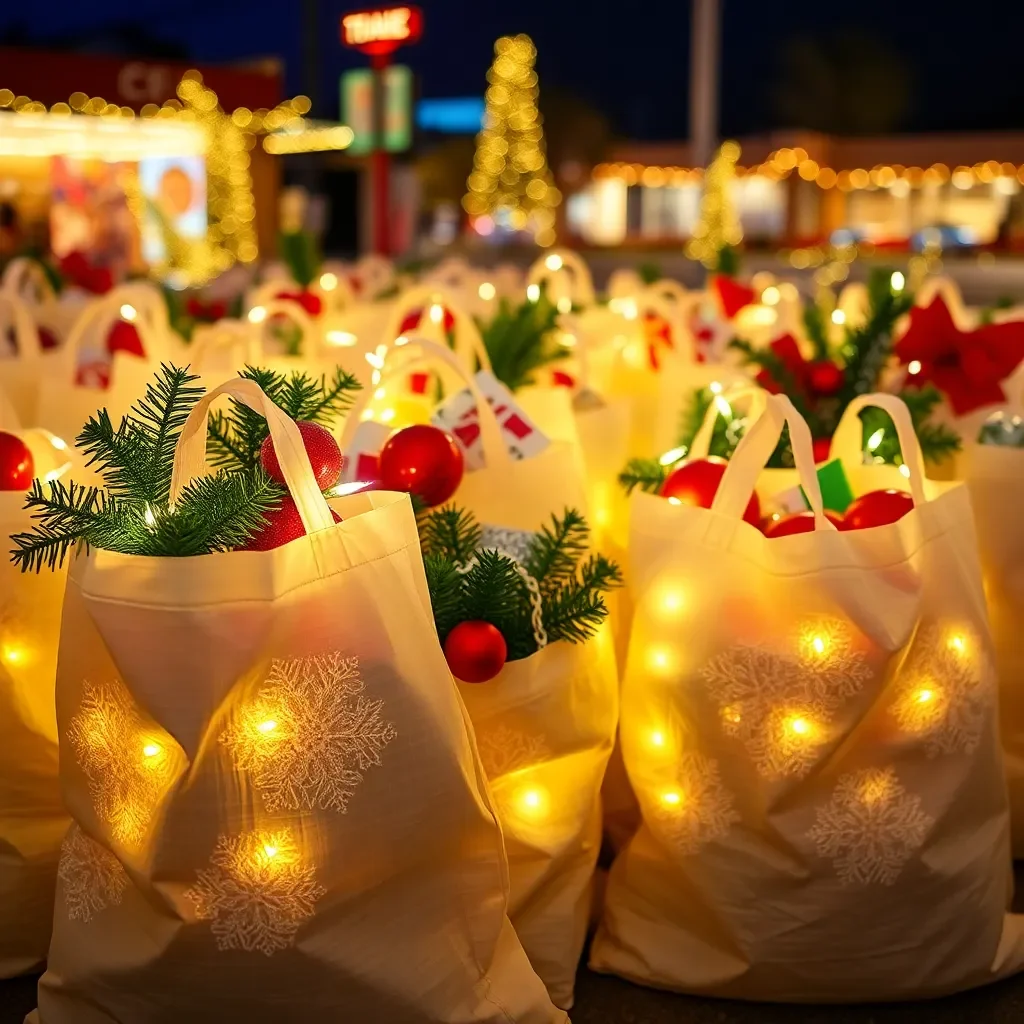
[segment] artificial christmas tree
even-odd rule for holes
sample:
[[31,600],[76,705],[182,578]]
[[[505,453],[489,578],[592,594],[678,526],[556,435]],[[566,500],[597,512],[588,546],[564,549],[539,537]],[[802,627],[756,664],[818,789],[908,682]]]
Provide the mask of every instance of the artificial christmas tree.
[[740,155],[740,147],[733,141],[723,143],[705,174],[705,181],[699,219],[686,253],[712,271],[728,275],[735,273],[737,266],[735,250],[742,240],[742,229],[729,192],[730,187],[736,176],[736,164]]
[[473,170],[467,181],[468,191],[462,203],[472,218],[488,216],[500,227],[517,231],[531,230],[538,245],[552,245],[555,239],[555,210],[561,199],[547,164],[541,116],[537,108],[538,85],[535,69],[536,49],[527,35],[501,37],[495,44],[495,59],[487,76],[490,86],[487,90],[485,124],[478,136]]

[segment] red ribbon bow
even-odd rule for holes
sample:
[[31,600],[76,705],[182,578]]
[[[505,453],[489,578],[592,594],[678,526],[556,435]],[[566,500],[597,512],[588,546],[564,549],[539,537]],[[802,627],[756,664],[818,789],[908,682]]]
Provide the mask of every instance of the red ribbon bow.
[[225,317],[227,313],[227,304],[223,301],[206,301],[194,296],[188,299],[186,305],[186,313],[191,318],[207,322],[215,322]]
[[[810,365],[801,352],[798,343],[792,335],[788,333],[772,341],[769,347],[791,376],[797,388],[802,395],[808,395],[810,388]],[[773,394],[783,393],[785,389],[772,375],[768,368],[762,368],[756,378],[758,384],[765,390]]]
[[1005,402],[1007,397],[1000,383],[1013,372],[1024,357],[1024,320],[982,325],[971,331],[961,330],[955,323],[950,311],[940,294],[928,306],[911,308],[909,327],[894,348],[901,363],[920,362],[920,370],[913,380],[933,384],[946,395],[955,414],[961,416],[986,405]]
[[755,302],[758,297],[754,289],[740,283],[733,278],[723,274],[717,274],[712,279],[712,286],[718,298],[723,313],[726,319],[732,319],[742,308]]
[[674,348],[669,320],[654,312],[648,311],[643,314],[642,326],[648,350],[648,357],[651,369],[656,371],[660,369],[661,363],[659,349],[666,348],[670,350]]

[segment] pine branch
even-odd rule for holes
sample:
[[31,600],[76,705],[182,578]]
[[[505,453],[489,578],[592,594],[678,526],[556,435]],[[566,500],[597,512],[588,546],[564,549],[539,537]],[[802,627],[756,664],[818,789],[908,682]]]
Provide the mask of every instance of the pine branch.
[[192,408],[203,393],[203,388],[191,386],[198,378],[184,369],[163,364],[154,381],[147,385],[146,392],[115,431],[107,411],[102,410],[88,421],[76,441],[89,457],[87,465],[97,464],[109,496],[159,504],[167,501],[177,438]]
[[252,473],[218,474],[196,479],[184,489],[173,510],[164,510],[153,514],[153,523],[146,532],[140,550],[130,552],[144,555],[185,557],[207,553],[228,551],[239,547],[266,523],[266,514],[280,506],[283,490],[258,469]]
[[503,298],[498,312],[488,325],[480,324],[481,335],[496,378],[512,391],[534,383],[536,372],[543,367],[567,357],[569,352],[554,339],[558,311],[547,295],[546,287],[542,286],[537,301],[527,301],[514,308]]
[[453,505],[446,505],[421,516],[419,522],[420,539],[424,557],[441,556],[459,565],[465,565],[470,561],[479,547],[482,535],[482,529],[470,513]]
[[573,643],[580,643],[590,638],[607,615],[607,607],[601,595],[594,591],[571,586],[567,586],[544,598],[543,618],[549,642],[563,640]]
[[532,540],[524,568],[537,582],[542,594],[552,591],[574,577],[578,563],[588,549],[589,529],[583,516],[575,509],[565,509],[562,518],[552,515],[550,526],[544,524]]
[[527,589],[514,560],[495,551],[483,550],[477,553],[477,560],[463,577],[463,611],[467,620],[479,620],[488,622],[498,628],[507,643],[509,661],[529,656],[537,650],[531,622],[531,606]]
[[467,618],[464,608],[463,595],[463,578],[458,565],[453,561],[441,554],[433,554],[424,556],[424,563],[435,624],[440,643],[443,645],[451,629]]
[[661,488],[668,474],[668,469],[656,459],[648,459],[634,458],[629,460],[625,468],[618,476],[618,481],[625,489],[627,494],[631,494],[638,487],[643,491],[649,493],[657,493]]
[[805,306],[803,312],[803,322],[806,333],[814,348],[814,359],[819,360],[830,359],[830,348],[824,310],[816,301],[810,301]]

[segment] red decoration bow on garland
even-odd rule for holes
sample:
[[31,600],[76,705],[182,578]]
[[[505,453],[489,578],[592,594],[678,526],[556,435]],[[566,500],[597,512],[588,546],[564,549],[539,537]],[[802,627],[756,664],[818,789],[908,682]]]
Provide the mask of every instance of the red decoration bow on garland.
[[292,301],[298,303],[308,315],[315,318],[321,315],[323,304],[321,297],[307,289],[296,292],[281,292],[276,294],[275,298],[286,301]]
[[893,349],[902,364],[918,361],[922,367],[914,378],[915,382],[932,383],[947,397],[955,414],[961,416],[987,405],[1005,402],[1007,397],[1000,383],[1013,372],[1024,357],[1024,320],[982,325],[971,331],[960,330],[943,298],[938,294],[928,306],[911,308],[909,327]]
[[[843,385],[844,373],[840,366],[828,359],[806,361],[795,338],[787,333],[770,343],[770,349],[788,373],[800,397],[812,401],[816,399],[835,395]],[[756,378],[758,384],[765,390],[773,394],[782,393],[787,389],[774,378],[769,368],[762,368]]]

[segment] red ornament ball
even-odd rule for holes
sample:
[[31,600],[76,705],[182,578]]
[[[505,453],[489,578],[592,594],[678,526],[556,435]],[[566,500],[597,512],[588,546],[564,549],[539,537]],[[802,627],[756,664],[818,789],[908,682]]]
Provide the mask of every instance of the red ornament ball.
[[[266,523],[237,549],[247,551],[268,551],[288,543],[306,534],[294,499],[289,495],[284,495],[280,505],[265,514]],[[335,523],[341,522],[342,518],[332,509],[332,516]]]
[[816,465],[829,461],[831,450],[831,438],[815,438],[812,442],[813,457]]
[[[797,534],[813,532],[815,527],[814,511],[807,510],[783,516],[776,520],[772,519],[766,520],[762,527],[765,537],[773,538]],[[830,510],[825,510],[825,517],[840,530],[845,528],[844,517]]]
[[507,658],[507,646],[504,637],[496,627],[486,621],[465,621],[454,627],[447,636],[444,646],[445,658],[453,675],[459,680],[469,683],[482,683],[491,680],[502,670]]
[[432,425],[418,424],[397,431],[388,438],[379,454],[378,475],[382,489],[407,492],[416,495],[428,506],[436,506],[446,501],[456,492],[462,479],[464,467],[463,454],[455,440],[446,432]]
[[812,362],[808,368],[808,382],[812,391],[818,396],[827,397],[835,395],[842,387],[844,380],[844,373],[842,368],[830,360],[826,359]]
[[[296,421],[297,426],[319,487],[323,491],[334,487],[340,478],[344,461],[340,447],[331,433],[321,425],[310,421]],[[268,435],[261,446],[260,457],[262,467],[270,478],[281,485],[286,484],[271,437]]]
[[[711,508],[717,490],[728,464],[724,459],[712,456],[704,459],[694,459],[686,461],[670,473],[661,487],[660,494],[679,503],[705,508]],[[744,520],[756,527],[760,527],[760,504],[756,492],[751,495],[743,516]]]
[[0,491],[29,491],[35,473],[33,457],[29,449],[20,438],[13,434],[0,431]]
[[871,491],[854,500],[844,513],[845,530],[856,530],[888,525],[896,522],[915,507],[913,499],[909,492],[893,489]]

